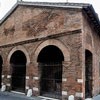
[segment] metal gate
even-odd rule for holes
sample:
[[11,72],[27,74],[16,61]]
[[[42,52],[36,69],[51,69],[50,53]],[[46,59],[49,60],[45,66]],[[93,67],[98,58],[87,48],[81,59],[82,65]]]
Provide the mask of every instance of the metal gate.
[[12,90],[15,91],[21,92],[25,92],[25,82],[26,70],[26,66],[24,65],[13,65],[12,68],[12,75],[11,82]]
[[39,63],[39,66],[41,71],[40,86],[40,94],[43,96],[51,97],[60,99],[62,94],[62,63],[58,62],[54,63],[52,62],[50,63]]

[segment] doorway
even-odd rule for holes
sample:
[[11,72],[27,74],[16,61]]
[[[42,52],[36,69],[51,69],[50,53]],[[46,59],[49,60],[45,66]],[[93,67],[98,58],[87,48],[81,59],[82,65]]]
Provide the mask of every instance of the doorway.
[[44,47],[40,52],[38,56],[38,60],[40,72],[40,95],[50,97],[56,98],[60,99],[62,94],[62,61],[64,61],[64,57],[61,51],[58,47],[51,45]]
[[93,83],[92,80],[93,82],[92,69],[92,62],[93,58],[92,57],[92,53],[88,50],[86,50],[85,53],[85,98],[91,97],[90,98],[92,97],[92,87]]
[[11,81],[12,90],[15,91],[19,92],[23,92],[24,94],[25,90],[25,84],[26,70],[26,57],[24,53],[22,51],[18,50],[19,51],[15,51],[12,55],[10,61],[10,63],[12,71],[12,75],[10,76],[12,76]]
[[1,56],[0,57],[0,89],[2,85],[1,82],[2,84],[2,68],[3,60]]

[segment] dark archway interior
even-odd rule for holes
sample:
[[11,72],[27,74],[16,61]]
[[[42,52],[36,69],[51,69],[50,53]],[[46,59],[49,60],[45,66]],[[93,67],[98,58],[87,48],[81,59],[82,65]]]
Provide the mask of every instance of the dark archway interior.
[[46,47],[42,49],[38,57],[38,62],[47,62],[45,63],[50,62],[60,62],[64,61],[64,57],[61,51],[58,47],[51,45],[50,46],[46,46]]
[[3,60],[1,56],[0,57],[0,87],[1,89],[2,77],[2,68]]
[[41,75],[40,86],[40,95],[47,96],[51,97],[60,98],[62,93],[62,61],[64,61],[64,57],[61,51],[58,47],[51,45],[44,47],[41,51],[39,55],[37,61],[38,59],[40,71],[41,72],[40,75],[41,73],[40,77]]
[[15,51],[12,55],[10,61],[12,72],[12,81],[11,82],[12,86],[12,90],[20,92],[25,92],[25,83],[26,69],[26,57],[24,53],[22,51],[18,50],[19,51]]
[[93,57],[92,59],[92,53],[88,50],[86,50],[85,53],[85,98],[91,97],[90,98],[92,97],[92,79],[93,81],[92,72],[92,61]]

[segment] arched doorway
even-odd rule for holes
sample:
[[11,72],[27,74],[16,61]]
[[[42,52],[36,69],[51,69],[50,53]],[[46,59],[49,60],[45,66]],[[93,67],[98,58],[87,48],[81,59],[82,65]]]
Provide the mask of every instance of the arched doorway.
[[11,67],[12,71],[11,86],[13,91],[24,92],[25,92],[25,84],[26,70],[26,64],[27,60],[26,62],[26,57],[24,53],[22,51],[18,50],[14,52],[11,57],[10,62]]
[[93,78],[92,73],[92,63],[93,59],[92,54],[89,50],[86,50],[85,53],[85,98],[92,97],[92,89],[93,81],[92,83]]
[[3,60],[1,56],[0,57],[0,87],[1,89],[2,77],[2,68]]
[[57,98],[60,98],[62,94],[62,61],[64,61],[64,57],[61,51],[58,47],[51,45],[44,47],[40,52],[38,56],[38,59],[37,60],[39,64],[40,74],[40,95],[45,96]]

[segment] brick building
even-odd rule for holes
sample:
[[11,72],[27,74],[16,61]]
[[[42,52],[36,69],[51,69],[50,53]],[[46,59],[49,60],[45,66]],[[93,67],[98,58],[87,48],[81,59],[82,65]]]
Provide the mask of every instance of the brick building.
[[33,2],[35,3],[29,2],[18,2],[6,15],[0,22],[0,66],[1,64],[0,71],[0,81],[1,87],[6,84],[6,90],[11,92],[14,91],[24,93],[26,94],[29,89],[32,89],[33,95],[36,96],[41,96],[53,98],[57,98],[62,100],[66,100],[69,95],[75,95],[76,100],[80,100],[80,98],[83,100],[88,97],[92,97],[100,93],[100,88],[100,49],[100,25],[98,17],[93,8],[90,4],[66,3],[45,3]]

